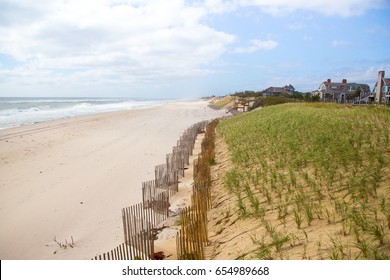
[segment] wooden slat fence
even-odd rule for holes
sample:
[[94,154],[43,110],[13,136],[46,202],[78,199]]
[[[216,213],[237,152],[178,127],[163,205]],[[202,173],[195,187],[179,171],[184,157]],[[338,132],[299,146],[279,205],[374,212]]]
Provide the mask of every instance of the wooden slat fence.
[[169,214],[169,196],[167,190],[154,196],[154,198],[147,207],[142,203],[141,203],[122,209],[122,217],[125,242],[109,252],[105,253],[94,258],[96,260],[130,260],[141,259],[145,260],[150,259],[154,259],[154,251],[155,229],[156,225],[167,219]]
[[207,212],[212,207],[211,194],[211,187],[210,185],[198,184],[194,184],[193,187],[193,193],[191,197],[191,202],[193,206],[197,208],[197,211],[202,212]]
[[141,231],[136,235],[131,238],[130,245],[127,243],[123,243],[118,246],[110,251],[97,256],[95,256],[94,260],[146,260],[154,259],[154,235],[152,231]]
[[168,174],[159,179],[160,181],[155,180],[147,181],[142,183],[142,200],[145,207],[151,207],[152,203],[157,200],[157,196],[162,193],[166,193],[168,195],[168,199],[172,196],[178,192],[178,176],[177,172],[173,172],[175,173]]
[[[201,260],[205,258],[204,249],[208,242],[207,221],[207,211],[211,204],[210,196],[206,197],[207,195],[203,190],[200,192],[196,191],[192,197],[192,206],[186,208],[181,211],[180,216],[181,228],[177,235],[177,255],[179,260]],[[204,189],[203,187],[196,189]]]
[[201,226],[199,221],[191,221],[178,232],[176,239],[177,252],[177,256],[178,260],[201,260],[205,258],[204,251],[204,246],[202,243],[202,239],[201,232],[197,229]]
[[211,196],[208,188],[203,185],[193,186],[192,206],[184,209],[180,212],[180,216],[181,228],[177,235],[177,255],[179,260],[187,260],[191,259],[198,260],[204,259],[204,248],[207,244],[208,239],[207,228],[207,211],[211,206]]
[[194,160],[194,178],[193,193],[191,199],[192,206],[183,209],[180,215],[181,228],[177,235],[176,242],[178,259],[187,259],[199,260],[205,258],[204,249],[208,241],[207,232],[207,210],[211,208],[211,179],[210,164],[212,164],[214,160],[214,155],[215,127],[218,121],[214,121],[207,126],[206,133],[202,143],[202,150],[197,159]]
[[156,188],[160,188],[167,189],[167,187],[172,186],[174,189],[177,188],[179,174],[183,177],[182,173],[181,175],[181,170],[173,169],[169,169],[167,164],[162,164],[155,166],[155,186]]
[[182,162],[184,168],[185,167],[189,165],[189,159],[192,154],[191,146],[191,139],[187,139],[189,140],[179,140],[177,146],[173,147],[173,154],[179,154],[179,156]]
[[147,207],[142,203],[141,203],[122,209],[122,215],[124,231],[124,235],[125,243],[129,244],[131,238],[140,232],[154,229],[157,225],[168,218],[169,212],[169,198],[168,193],[164,192],[157,195],[155,200]]
[[173,173],[174,172],[178,172],[179,177],[184,177],[185,168],[186,162],[186,155],[185,151],[179,150],[175,147],[174,146],[173,153],[169,154],[166,155],[166,169],[167,174]]
[[[193,153],[195,142],[198,134],[204,132],[208,122],[204,121],[196,124],[186,130],[177,142],[177,146],[173,147],[173,152],[166,155],[166,163],[155,166],[155,180],[147,181],[142,183],[142,202],[138,204],[128,207],[122,209],[122,215],[124,235],[124,242],[109,252],[96,256],[94,260],[120,260],[143,259],[154,259],[154,250],[155,230],[157,225],[169,217],[169,198],[178,192],[179,177],[184,177],[184,171],[189,164],[189,158]],[[194,206],[184,211],[180,214],[184,223],[181,231],[179,232],[177,240],[178,244],[187,244],[181,250],[181,258],[190,258],[193,251],[195,259],[204,259],[204,245],[207,241],[206,214],[205,208],[209,207],[209,199],[203,200],[207,196],[208,190],[203,190],[199,184],[195,184],[194,189],[196,193],[192,199]],[[198,173],[203,172],[200,167],[197,167]],[[199,162],[205,162],[201,160]]]

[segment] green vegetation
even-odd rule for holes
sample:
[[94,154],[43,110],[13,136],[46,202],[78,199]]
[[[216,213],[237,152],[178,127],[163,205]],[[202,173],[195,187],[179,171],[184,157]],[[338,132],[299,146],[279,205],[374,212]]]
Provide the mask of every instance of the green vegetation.
[[[284,258],[289,251],[301,245],[304,258],[353,259],[390,259],[390,109],[383,107],[354,107],[346,105],[315,103],[289,103],[265,108],[259,111],[254,111],[220,122],[217,129],[229,146],[234,167],[226,173],[225,184],[229,191],[237,197],[236,209],[241,219],[259,219],[259,227],[264,227],[264,235],[261,241],[253,239],[254,246],[262,246],[253,251],[242,253],[247,258]],[[317,248],[315,256],[306,250]]]
[[291,102],[288,98],[281,96],[270,96],[268,97],[260,97],[255,100],[253,105],[251,108],[251,110],[255,109],[259,107],[263,107],[281,104]]
[[285,94],[278,96],[269,96],[265,97],[261,96],[255,99],[253,104],[250,110],[257,109],[255,108],[262,107],[271,106],[286,103],[293,103],[305,101],[310,102],[318,102],[319,100],[319,96],[312,96],[308,93],[302,94],[304,93],[295,92],[292,94]]
[[232,96],[228,95],[230,96],[227,96],[223,97],[213,104],[213,106],[220,108],[222,108],[230,103],[236,99],[236,97]]
[[233,94],[231,95],[244,98],[253,97],[258,97],[263,95],[264,94],[260,91],[256,91],[246,90],[247,91],[236,92]]
[[263,96],[263,92],[247,91],[242,92],[237,92],[233,94],[222,97],[218,101],[213,104],[213,106],[218,108],[222,108],[233,102],[234,100],[238,100],[242,99],[253,102],[251,106],[250,110],[253,110],[259,107],[263,107],[276,105],[286,103],[304,102],[302,101],[311,102],[319,102],[319,96],[312,96],[308,93],[295,92],[291,94],[287,94],[272,96]]

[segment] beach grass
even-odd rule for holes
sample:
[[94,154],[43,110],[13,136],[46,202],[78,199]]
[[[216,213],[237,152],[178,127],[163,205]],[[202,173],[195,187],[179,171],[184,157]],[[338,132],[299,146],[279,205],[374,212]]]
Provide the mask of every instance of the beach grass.
[[[295,258],[297,250],[304,258],[323,259],[390,259],[390,253],[390,109],[383,107],[364,107],[334,104],[322,104],[295,103],[268,107],[220,122],[217,130],[229,147],[233,166],[226,174],[224,182],[226,187],[236,198],[236,206],[240,219],[260,219],[259,226],[266,235],[262,240],[269,240],[266,252],[261,247],[253,252],[240,252],[248,259],[258,256],[272,258]],[[286,246],[293,236],[298,237],[299,241],[290,246]],[[284,228],[283,232],[275,229]],[[301,236],[304,229],[305,237]]]
[[228,95],[228,96],[223,97],[213,104],[213,106],[220,108],[222,108],[230,103],[236,99],[236,98],[237,97],[233,96]]

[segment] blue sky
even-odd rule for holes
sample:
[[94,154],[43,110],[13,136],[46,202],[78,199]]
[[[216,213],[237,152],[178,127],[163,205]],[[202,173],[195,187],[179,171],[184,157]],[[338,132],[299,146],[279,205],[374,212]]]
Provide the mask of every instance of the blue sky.
[[270,86],[282,86],[292,83],[298,91],[310,91],[316,89],[320,83],[328,78],[338,82],[344,78],[352,82],[368,83],[373,88],[378,70],[386,70],[386,76],[390,76],[390,1],[386,0],[229,0],[188,0],[84,0],[0,0],[0,96],[106,96],[160,98],[187,98],[211,95],[223,95],[244,90],[262,90]]

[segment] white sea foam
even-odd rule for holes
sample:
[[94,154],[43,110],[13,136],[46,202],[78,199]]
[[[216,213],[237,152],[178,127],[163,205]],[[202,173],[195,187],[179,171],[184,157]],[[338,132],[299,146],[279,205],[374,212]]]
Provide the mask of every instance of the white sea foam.
[[104,98],[0,98],[0,129],[4,129],[6,128],[39,122],[63,118],[91,114],[116,111],[150,107],[169,102],[171,102],[166,100],[134,100],[126,99]]

